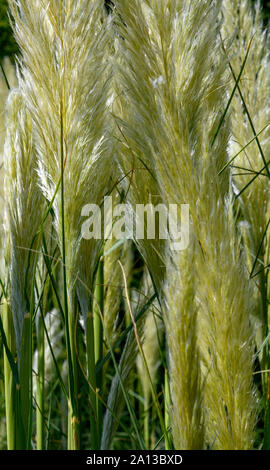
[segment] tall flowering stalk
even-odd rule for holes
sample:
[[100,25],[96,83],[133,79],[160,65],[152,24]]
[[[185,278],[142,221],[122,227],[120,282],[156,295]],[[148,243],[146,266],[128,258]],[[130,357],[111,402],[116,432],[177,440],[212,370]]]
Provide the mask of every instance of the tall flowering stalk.
[[[138,136],[138,128],[134,131],[127,127],[130,120],[136,119],[138,110],[130,106],[126,89],[127,84],[121,86],[121,75],[120,70],[126,75],[133,73],[133,78],[139,81],[139,76],[141,72],[141,68],[135,71],[133,63],[131,70],[126,60],[125,54],[122,48],[126,43],[126,29],[123,36],[121,32],[115,33],[116,25],[118,25],[120,31],[125,26],[125,22],[121,14],[116,16],[113,22],[114,26],[112,38],[114,42],[113,89],[114,87],[114,97],[112,105],[112,111],[115,125],[114,130],[117,140],[117,158],[119,169],[121,186],[124,192],[125,198],[125,202],[129,208],[130,214],[134,221],[134,230],[137,221],[136,214],[136,206],[140,204],[145,206],[149,204],[156,205],[161,202],[160,192],[158,186],[155,174],[155,170],[151,162],[145,160],[145,149],[138,148],[138,145],[134,146],[135,141],[143,136]],[[147,239],[146,234],[141,237],[135,237],[134,240],[149,270],[157,292],[160,290],[164,275],[164,263],[162,258],[162,254],[164,250],[164,240],[159,239],[157,231],[153,239]],[[140,9],[136,12],[138,24],[140,21]],[[147,139],[147,127],[144,128],[145,139]],[[129,34],[135,33],[129,27]],[[151,106],[150,101],[146,105]],[[141,106],[138,101],[138,106]]]
[[7,99],[9,92],[9,88],[14,88],[17,84],[15,69],[15,66],[11,62],[9,58],[5,58],[1,65],[3,69],[4,73],[1,70],[0,75],[0,154],[2,155],[3,151],[5,136],[5,107]]
[[[222,32],[225,46],[231,41],[231,81],[230,92],[234,84],[234,76],[238,76],[249,42],[251,42],[249,55],[236,93],[232,102],[232,135],[230,145],[230,154],[231,158],[238,154],[233,161],[235,190],[239,196],[240,206],[245,223],[243,224],[248,264],[249,269],[254,282],[257,307],[255,311],[262,327],[258,337],[259,347],[268,334],[268,276],[267,271],[264,267],[269,263],[269,251],[270,185],[269,165],[265,167],[265,163],[268,158],[270,147],[270,103],[269,99],[270,77],[269,32],[263,26],[261,7],[258,1],[254,10],[249,1],[225,0],[223,4],[224,23]],[[269,369],[269,348],[267,343],[264,349],[261,365],[263,370]],[[263,387],[267,388],[267,375],[264,374]],[[238,13],[232,16],[232,10]]]
[[[223,57],[220,36],[220,2],[195,1],[185,2],[180,0],[148,1],[131,3],[124,0],[118,2],[120,15],[124,20],[118,24],[124,41],[118,41],[124,66],[119,65],[123,93],[128,103],[129,116],[123,126],[124,132],[132,142],[132,153],[144,161],[146,167],[154,169],[162,199],[168,204],[189,203],[194,257],[172,252],[172,246],[169,241],[166,261],[168,274],[163,296],[167,326],[167,337],[170,365],[171,389],[175,395],[172,407],[173,437],[176,448],[201,448],[204,444],[204,420],[208,439],[214,434],[216,448],[248,448],[252,445],[256,403],[252,387],[252,332],[249,327],[250,315],[248,282],[241,263],[237,239],[234,234],[231,243],[231,201],[226,206],[225,199],[229,197],[229,179],[227,175],[217,176],[227,161],[228,125],[223,125],[216,135],[221,115],[221,103],[226,103],[224,91],[226,61]],[[203,391],[199,356],[206,361],[205,381],[209,384]],[[239,279],[240,293],[235,291],[232,273]],[[219,421],[213,421],[213,411],[218,400]],[[193,345],[195,359],[190,361],[189,344]],[[226,283],[221,282],[221,276],[226,271]],[[234,339],[228,344],[228,333]],[[197,287],[195,296],[193,289],[194,282]],[[186,402],[185,410],[179,405]],[[211,327],[204,329],[205,322]],[[177,276],[181,276],[181,282],[177,281]],[[190,277],[194,271],[194,281]],[[201,330],[204,334],[201,341]]]
[[[42,207],[44,207],[43,198],[37,186],[37,155],[32,135],[32,120],[25,106],[22,95],[19,90],[15,90],[10,95],[7,106],[7,134],[4,149],[5,176],[6,214],[5,220],[6,240],[6,264],[9,274],[7,286],[8,306],[3,315],[10,317],[3,320],[8,326],[6,333],[10,340],[11,351],[18,354],[19,381],[21,401],[20,405],[23,423],[23,436],[19,434],[18,429],[13,429],[13,436],[8,432],[8,441],[9,447],[23,448],[28,445],[27,440],[30,424],[31,402],[31,339],[33,304],[33,277],[35,273],[35,257],[31,251],[38,248],[38,239],[37,234],[41,224]],[[9,391],[6,397],[7,403],[13,398],[13,392]],[[13,327],[16,337],[16,347],[14,346]],[[10,421],[7,416],[7,425],[9,431]],[[14,419],[19,423],[19,418],[15,415]],[[8,361],[5,368],[9,368]],[[7,372],[7,381],[9,376]]]
[[[78,384],[77,379],[76,337],[76,290],[78,295],[81,309],[84,315],[87,328],[88,358],[88,368],[92,369],[95,365],[93,339],[93,315],[89,315],[90,301],[89,291],[92,287],[94,270],[96,266],[102,241],[84,240],[81,233],[81,215],[83,206],[88,203],[101,205],[103,197],[108,190],[112,167],[109,163],[111,152],[108,142],[107,100],[109,95],[106,23],[103,17],[103,2],[96,0],[91,1],[85,0],[62,0],[55,2],[44,0],[38,2],[26,0],[18,1],[11,0],[9,3],[14,20],[14,32],[22,54],[20,87],[33,120],[38,152],[40,185],[48,200],[53,202],[56,230],[62,255],[64,294],[63,302],[65,314],[66,336],[69,364],[69,449],[79,448]],[[94,416],[92,426],[94,432]],[[88,375],[93,377],[91,370]],[[91,399],[96,402],[95,396]]]
[[[15,66],[11,62],[9,58],[5,58],[1,64],[4,72],[0,71],[0,166],[0,178],[4,181],[4,174],[3,153],[6,130],[6,123],[5,116],[6,104],[10,89],[11,89],[17,86],[17,82],[15,70]],[[3,220],[4,211],[2,210],[0,218],[0,249],[2,254],[4,249],[4,245]],[[4,185],[2,185],[0,192],[0,199],[1,207],[4,209],[4,203],[5,199],[4,190]],[[2,261],[0,267],[1,277],[4,278],[4,274],[5,270],[4,262]],[[0,256],[3,261],[4,256]]]
[[19,90],[15,90],[10,95],[7,106],[7,133],[4,150],[5,168],[5,191],[7,204],[6,215],[6,231],[9,236],[7,243],[7,267],[10,262],[10,288],[11,308],[14,318],[14,323],[18,353],[20,359],[24,317],[29,313],[31,288],[33,269],[33,257],[30,256],[29,251],[34,244],[36,234],[41,223],[41,217],[37,217],[42,207],[42,196],[37,185],[38,180],[36,171],[37,165],[37,156],[32,136],[32,121],[23,101],[23,98]]
[[209,217],[207,230],[202,239],[206,241],[197,260],[198,271],[206,273],[200,280],[198,291],[202,313],[202,332],[203,341],[202,348],[206,371],[205,370],[206,383],[205,400],[208,443],[216,449],[249,449],[253,447],[255,437],[254,432],[258,409],[258,402],[253,382],[254,332],[251,321],[254,308],[253,295],[245,263],[242,257],[240,238],[239,234],[235,233],[236,220],[232,212],[232,204],[229,198],[223,211],[218,210],[213,218]]

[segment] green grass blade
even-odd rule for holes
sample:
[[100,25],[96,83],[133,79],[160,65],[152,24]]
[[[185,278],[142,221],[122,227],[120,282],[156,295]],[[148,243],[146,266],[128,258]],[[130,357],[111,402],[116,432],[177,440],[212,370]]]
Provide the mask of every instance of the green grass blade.
[[7,86],[8,90],[12,89],[11,88],[9,84],[8,79],[5,72],[4,68],[1,62],[0,63],[0,67],[4,77],[5,82]]
[[[102,360],[98,362],[96,368],[96,369],[98,373],[105,364],[111,357],[112,356],[112,352],[116,350],[122,343],[126,338],[129,333],[133,328],[133,324],[131,323],[120,336],[113,346],[111,346],[110,350]],[[151,297],[138,313],[135,317],[136,324],[139,320],[145,313],[151,305],[158,295],[154,294]]]
[[212,140],[211,146],[212,148],[214,144],[219,133],[223,123],[228,111],[235,93],[238,87],[238,84],[240,80],[245,67],[248,56],[253,38],[252,38],[249,43],[247,49],[245,57],[243,62],[238,76],[235,82],[235,84],[228,102],[224,112],[221,118],[217,129],[214,135],[213,142]]
[[17,364],[14,360],[13,355],[8,345],[7,337],[6,336],[4,326],[3,324],[1,314],[0,316],[0,331],[5,351],[11,370],[16,384],[19,385],[19,376]]
[[[8,357],[6,352],[4,350],[4,381],[5,399],[6,421],[7,446],[8,450],[15,450],[16,446],[16,416],[15,412],[16,408],[16,381],[13,374]],[[8,345],[12,360],[16,353],[16,341],[12,318],[11,313],[7,302],[5,302],[2,308],[3,322],[3,327],[6,333],[5,337],[5,341]]]
[[[99,261],[96,277],[96,281],[93,304],[94,322],[94,332],[95,354],[95,364],[102,359],[103,353],[103,325],[102,321],[104,309],[104,262],[102,256]],[[102,409],[100,400],[97,399],[96,402],[97,431],[99,446],[100,447],[101,438],[102,430]],[[102,393],[102,369],[96,374],[96,385],[98,390],[101,395]]]
[[250,274],[250,278],[254,277],[253,274],[256,265],[262,248],[266,235],[270,224],[270,217],[268,221],[268,222],[264,231],[260,244],[256,255],[255,260],[253,264],[252,269]]
[[269,123],[261,129],[246,145],[242,147],[240,151],[236,153],[224,167],[219,171],[218,175],[221,175],[230,164],[246,149],[259,135],[263,133],[264,130],[268,127],[269,127],[270,123]]
[[141,435],[134,410],[130,402],[130,400],[127,392],[124,385],[115,356],[113,349],[110,343],[109,337],[107,333],[105,328],[104,328],[106,339],[110,349],[112,361],[113,361],[114,366],[119,382],[123,395],[125,401],[128,409],[132,424],[134,428],[135,432],[139,445],[140,449],[145,449],[145,444]]
[[256,174],[241,190],[235,197],[235,200],[239,198],[242,194],[256,179],[256,178],[260,176],[265,169],[265,168],[269,166],[270,162],[270,159],[263,168],[257,173]]
[[25,315],[23,323],[22,340],[21,346],[20,367],[20,381],[21,403],[23,423],[24,429],[27,437],[27,441],[25,444],[25,449],[29,449],[29,437],[28,439],[30,424],[30,414],[32,410],[32,398],[31,394],[30,383],[32,372],[31,362],[32,350],[32,343],[31,339],[32,333],[32,326],[30,313]]

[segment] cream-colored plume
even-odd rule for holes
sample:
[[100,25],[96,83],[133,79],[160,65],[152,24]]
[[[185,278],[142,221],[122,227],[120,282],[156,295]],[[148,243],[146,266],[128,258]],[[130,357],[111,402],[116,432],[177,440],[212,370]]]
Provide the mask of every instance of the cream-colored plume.
[[[122,128],[132,150],[132,157],[137,165],[141,162],[154,173],[162,200],[167,204],[189,204],[191,240],[186,254],[175,253],[170,241],[166,257],[167,275],[163,298],[166,315],[170,365],[171,389],[174,395],[172,413],[174,444],[176,448],[197,448],[207,444],[214,431],[216,448],[248,448],[252,446],[257,403],[252,389],[252,333],[250,326],[251,300],[247,275],[241,263],[237,236],[232,233],[228,173],[218,174],[228,160],[227,150],[229,131],[227,120],[216,134],[226,102],[225,85],[229,76],[225,73],[226,61],[219,36],[220,26],[221,2],[171,0],[134,2],[122,0],[117,2],[123,23],[119,19],[119,27],[123,40],[118,40],[123,65],[119,65],[122,89],[121,93],[126,97],[128,114]],[[203,379],[212,386],[202,387],[199,354],[199,347],[210,371]],[[216,426],[213,420],[214,402],[219,399],[220,418]],[[204,430],[202,426],[205,419],[207,424],[207,441],[203,443]],[[236,277],[239,281],[241,292],[235,290]],[[195,356],[192,362],[190,344],[192,343]],[[233,339],[236,331],[239,347]],[[222,283],[222,276],[226,276],[226,282]],[[235,383],[230,379],[233,372]],[[187,403],[183,409],[180,403]],[[209,329],[203,327],[207,322]]]
[[[261,332],[258,336],[259,347],[268,332],[267,272],[263,269],[269,262],[269,226],[266,232],[270,216],[270,175],[269,165],[265,169],[265,163],[269,160],[270,144],[270,73],[269,34],[263,24],[261,7],[260,2],[256,2],[255,11],[250,1],[224,0],[223,5],[224,23],[222,32],[225,45],[231,41],[231,65],[235,76],[238,77],[248,47],[250,47],[247,60],[239,83],[240,93],[238,89],[231,103],[231,117],[232,125],[230,147],[230,157],[233,158],[243,147],[247,146],[232,163],[234,176],[235,190],[238,194],[242,192],[239,198],[241,211],[245,222],[242,225],[244,238],[246,245],[247,260],[249,269],[254,275],[260,271],[259,275],[254,277],[254,286],[257,305],[254,314],[260,313],[260,322],[263,326]],[[235,82],[232,73],[228,95],[232,90]],[[259,132],[260,134],[257,139],[253,139]],[[261,364],[264,369],[266,364]],[[236,14],[232,15],[233,10]]]
[[34,261],[35,256],[32,252],[36,247],[36,236],[41,224],[44,204],[42,195],[38,187],[37,164],[37,154],[32,133],[32,121],[19,90],[15,89],[10,94],[7,105],[7,118],[6,122],[7,132],[4,149],[5,181],[6,214],[5,218],[6,246],[6,268],[9,274],[8,284],[10,293],[10,301],[16,335],[18,354],[20,354],[23,321],[25,316],[29,311]]
[[70,0],[55,2],[44,0],[38,2],[26,0],[14,1],[9,2],[14,21],[15,36],[22,52],[20,85],[28,108],[32,116],[38,151],[40,185],[47,199],[51,201],[60,182],[62,167],[64,171],[64,215],[61,208],[61,193],[60,188],[55,197],[53,205],[56,229],[62,247],[62,215],[65,221],[66,260],[68,287],[71,294],[79,277],[79,296],[82,310],[86,313],[89,307],[89,290],[92,286],[93,275],[102,241],[82,239],[81,227],[83,222],[82,209],[87,204],[102,204],[104,196],[108,190],[113,167],[111,160],[113,146],[108,142],[109,124],[107,117],[109,115],[108,106],[109,88],[108,84],[109,62],[107,48],[106,23],[101,21],[103,14],[103,4],[99,1],[80,0],[76,2]]

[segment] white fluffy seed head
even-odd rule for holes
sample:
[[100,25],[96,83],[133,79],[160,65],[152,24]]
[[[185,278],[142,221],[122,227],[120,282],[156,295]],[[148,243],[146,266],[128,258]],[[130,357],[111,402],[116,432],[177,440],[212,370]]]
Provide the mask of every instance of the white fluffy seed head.
[[6,265],[9,275],[8,284],[10,288],[10,299],[13,316],[17,342],[18,352],[20,352],[20,348],[23,320],[29,310],[34,260],[34,256],[32,252],[36,247],[35,238],[41,223],[44,204],[42,195],[37,185],[37,155],[32,133],[32,120],[25,106],[22,95],[19,89],[14,89],[8,98],[6,123],[7,131],[4,149],[5,181],[5,188],[6,208],[5,217],[6,247]]
[[[84,285],[90,286],[102,242],[83,240],[81,236],[81,227],[83,220],[81,213],[84,204],[102,204],[103,196],[109,191],[113,172],[113,157],[114,147],[109,141],[110,127],[108,106],[110,95],[109,81],[110,67],[107,27],[103,12],[103,4],[98,0],[65,1],[61,4],[47,0],[39,2],[22,0],[18,1],[10,0],[11,11],[14,18],[14,32],[22,53],[20,86],[26,103],[32,117],[37,146],[39,183],[45,196],[50,202],[54,194],[61,177],[61,160],[64,166],[64,182],[65,186],[64,201],[65,234],[66,242],[66,260],[69,287],[73,290],[76,280],[80,279]],[[53,204],[56,230],[61,246],[62,232],[61,196],[59,190]],[[80,286],[80,297],[84,288]],[[89,298],[89,291],[84,295]]]

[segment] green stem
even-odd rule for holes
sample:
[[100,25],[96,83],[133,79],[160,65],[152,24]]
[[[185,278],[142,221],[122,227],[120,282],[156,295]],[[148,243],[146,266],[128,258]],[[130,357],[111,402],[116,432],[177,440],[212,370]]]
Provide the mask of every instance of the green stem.
[[[95,365],[102,359],[103,355],[103,324],[102,320],[104,308],[104,263],[102,257],[99,262],[96,278],[94,298],[94,306],[93,310],[94,314],[94,333],[95,355]],[[99,443],[100,445],[102,430],[102,410],[101,403],[97,395],[96,398],[97,426],[97,431]],[[102,392],[102,369],[100,369],[99,372],[96,372],[96,383],[97,389],[100,395]]]
[[31,317],[29,313],[24,316],[22,336],[21,350],[20,361],[20,392],[21,404],[22,418],[23,426],[26,438],[24,449],[28,448],[27,438],[29,430],[30,420],[30,413],[32,410],[32,401],[30,385],[32,370],[31,364],[32,364],[31,356],[32,352],[32,326]]
[[[16,389],[16,385],[13,374],[6,354],[4,350],[4,367],[5,389],[5,397],[6,419],[7,442],[7,446],[8,450],[15,450],[16,446],[16,417],[15,413]],[[7,302],[5,302],[3,306],[2,317],[3,325],[5,332],[8,347],[13,355],[15,357],[16,350],[16,346],[15,333],[13,325],[12,316]]]
[[[75,302],[71,297],[73,298],[72,287],[72,279],[67,283],[66,260],[66,247],[65,224],[65,185],[64,172],[66,156],[64,150],[65,146],[64,115],[64,87],[62,82],[61,87],[62,92],[60,102],[60,146],[61,168],[61,222],[62,238],[61,240],[62,256],[64,303],[65,329],[68,363],[69,396],[68,409],[68,450],[78,450],[80,446],[78,406],[77,408],[78,387],[76,347],[76,309],[74,308]],[[62,18],[61,13],[62,5],[60,1],[59,8],[60,19]],[[69,287],[69,296],[68,293],[68,285]],[[62,31],[61,36],[62,39]]]
[[96,400],[96,370],[95,359],[94,336],[94,327],[93,314],[90,310],[86,317],[86,344],[87,364],[88,380],[91,387],[89,394],[90,402],[90,420],[91,442],[91,448],[96,451],[99,447],[98,442],[97,423]]
[[[262,379],[265,401],[265,408],[264,431],[264,450],[269,450],[270,446],[270,376],[269,372],[265,373],[262,373]],[[269,334],[268,319],[268,310],[267,287],[267,281],[268,279],[267,272],[262,271],[260,274],[260,287],[262,302],[263,331],[263,339],[267,338]],[[262,370],[267,370],[268,372],[270,367],[269,352],[269,342],[267,341],[263,349],[262,358]]]
[[[61,167],[61,179],[60,183],[61,197],[61,228],[62,236],[61,240],[63,277],[64,305],[65,329],[66,344],[67,348],[69,392],[68,409],[68,450],[78,450],[80,445],[79,438],[79,421],[77,403],[78,386],[77,385],[77,368],[76,345],[76,313],[73,308],[74,304],[71,300],[72,293],[71,282],[67,283],[66,260],[66,246],[65,223],[65,183],[64,172],[67,155],[65,154],[66,142],[65,101],[65,70],[64,49],[62,15],[62,0],[59,3],[60,38],[61,44],[61,65],[63,72],[60,85],[61,90],[60,93],[60,153]],[[68,285],[70,289],[68,294]]]
[[79,416],[78,393],[78,370],[76,341],[77,333],[76,301],[75,297],[73,300],[69,299],[69,309],[68,324],[70,335],[70,360],[72,371],[70,385],[70,398],[68,414],[68,450],[80,450],[80,421]]
[[148,451],[150,444],[150,412],[149,408],[150,404],[149,395],[147,392],[147,396],[144,397],[144,436],[145,446]]
[[[165,373],[165,398],[164,402],[165,410],[165,414],[164,418],[165,424],[165,429],[166,427],[167,431],[170,425],[170,416],[169,409],[171,401],[170,395],[170,391],[169,378],[168,370],[166,368]],[[169,432],[165,433],[165,449],[167,450],[171,450],[172,448],[172,444]]]
[[[262,306],[262,329],[263,339],[267,338],[269,333],[268,322],[268,312],[267,289],[267,276],[263,270],[260,274],[260,287]],[[262,365],[261,363],[262,370],[269,370],[269,346],[268,341],[263,348],[262,357]],[[262,376],[263,382],[263,386],[265,393],[265,397],[268,393],[268,374],[263,373]]]
[[37,382],[36,401],[36,415],[37,437],[37,450],[43,450],[44,446],[44,392],[44,375],[45,371],[44,352],[44,328],[43,319],[39,319],[37,337],[38,361],[38,366],[36,382]]

